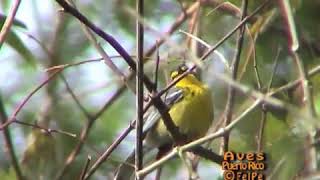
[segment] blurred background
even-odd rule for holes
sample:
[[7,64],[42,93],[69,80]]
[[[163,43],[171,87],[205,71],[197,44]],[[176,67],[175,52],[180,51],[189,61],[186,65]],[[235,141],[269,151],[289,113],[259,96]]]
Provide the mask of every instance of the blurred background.
[[[32,0],[34,1],[21,1],[14,22],[0,51],[0,97],[1,123],[7,120],[30,93],[49,78],[54,77],[30,98],[16,117],[18,122],[10,124],[6,130],[0,131],[0,179],[20,179],[10,157],[10,150],[14,151],[18,168],[26,179],[78,179],[86,163],[88,155],[95,161],[123,131],[135,117],[135,94],[124,83],[123,79],[104,63],[94,44],[90,41],[78,20],[63,11],[55,1]],[[240,22],[241,10],[241,1],[235,0],[226,1],[218,0],[155,0],[145,2],[145,71],[149,77],[153,79],[156,56],[156,42],[162,39],[167,39],[158,49],[160,58],[159,89],[163,88],[167,82],[168,73],[182,62],[199,64],[199,76],[212,90],[215,108],[215,120],[210,133],[221,127],[227,100],[228,85],[214,76],[215,72],[230,76],[231,66],[236,50],[237,32],[225,42],[203,62],[197,59],[207,50],[207,46],[213,46]],[[272,1],[248,22],[245,32],[244,45],[241,52],[237,81],[250,88],[265,93],[277,91],[282,86],[300,78],[299,69],[290,51],[290,40],[289,29],[281,2],[289,2],[299,45],[297,53],[307,72],[313,72],[309,79],[311,92],[311,104],[317,113],[320,109],[319,86],[320,43],[320,1],[290,0],[292,1]],[[299,109],[299,113],[270,106],[258,106],[248,113],[232,131],[230,137],[230,150],[237,152],[256,152],[260,150],[267,154],[267,176],[271,179],[301,179],[318,177],[318,136],[317,131],[318,125],[316,113],[309,117],[310,105],[305,101],[302,82],[294,87],[279,91],[274,97]],[[75,5],[88,19],[113,37],[135,58],[135,40],[135,1],[113,0],[76,0]],[[111,179],[116,168],[133,149],[135,133],[131,133],[94,174],[90,179]],[[220,165],[201,158],[196,164],[198,174],[201,179],[223,179]],[[162,172],[163,179],[185,179],[189,176],[187,169],[178,157],[165,165]],[[107,42],[96,36],[96,43],[104,49],[123,76],[128,76],[131,72],[124,60]],[[253,104],[254,99],[237,91],[232,118],[236,118]],[[15,1],[0,0],[0,25],[2,26]],[[265,1],[249,1],[248,15]],[[216,139],[207,145],[214,151],[219,153],[220,139]],[[60,132],[48,132],[49,128]],[[10,138],[12,146],[8,148],[8,143]],[[259,135],[263,128],[263,137]],[[146,179],[153,179],[152,174]],[[133,87],[135,82],[129,82]],[[73,138],[70,134],[78,135]]]

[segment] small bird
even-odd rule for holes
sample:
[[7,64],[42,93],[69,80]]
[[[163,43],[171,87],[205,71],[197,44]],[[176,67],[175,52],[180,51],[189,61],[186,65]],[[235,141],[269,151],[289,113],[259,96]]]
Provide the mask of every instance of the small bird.
[[[174,123],[178,128],[180,133],[184,135],[186,138],[184,142],[174,143],[172,138],[165,125],[160,115],[156,110],[151,112],[148,116],[143,128],[143,132],[145,136],[143,148],[144,153],[148,152],[154,148],[158,148],[157,160],[158,159],[172,149],[172,144],[182,144],[190,142],[204,136],[207,132],[213,120],[213,101],[210,89],[204,84],[198,80],[194,74],[189,73],[174,85],[174,92],[171,93],[166,97],[165,102],[169,108],[169,113]],[[128,164],[134,164],[134,150],[126,160],[126,162],[121,164],[116,173],[114,180],[129,180],[134,171],[134,167]],[[174,80],[189,69],[186,65],[180,65],[177,70],[171,73],[171,80]]]

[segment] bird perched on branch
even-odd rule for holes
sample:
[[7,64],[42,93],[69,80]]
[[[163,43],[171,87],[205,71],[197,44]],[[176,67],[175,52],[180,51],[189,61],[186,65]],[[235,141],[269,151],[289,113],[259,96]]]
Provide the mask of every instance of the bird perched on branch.
[[[173,138],[164,123],[159,113],[155,110],[149,113],[143,128],[144,138],[144,153],[158,147],[158,153],[157,158],[161,158],[165,154],[172,149],[173,145],[179,145],[187,143],[197,139],[205,135],[207,132],[213,120],[213,102],[210,89],[204,84],[198,80],[195,74],[189,73],[174,85],[174,91],[166,97],[165,102],[169,108],[169,112],[174,124],[178,127],[179,131],[185,138],[182,142],[174,142]],[[126,160],[126,162],[121,164],[116,173],[115,180],[129,180],[133,174],[135,169],[130,164],[134,164],[134,150]],[[174,80],[189,69],[187,66],[183,65],[171,73],[171,80]]]

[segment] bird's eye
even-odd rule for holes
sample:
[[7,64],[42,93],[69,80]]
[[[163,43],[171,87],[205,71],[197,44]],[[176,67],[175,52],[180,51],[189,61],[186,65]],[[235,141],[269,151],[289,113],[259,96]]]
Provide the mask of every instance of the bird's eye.
[[189,69],[188,68],[187,66],[183,64],[184,65],[179,66],[177,70],[172,72],[171,75],[171,80],[175,79],[177,77],[182,74]]
[[188,70],[188,68],[185,64],[181,64],[183,65],[179,66],[178,70],[178,74],[181,74]]

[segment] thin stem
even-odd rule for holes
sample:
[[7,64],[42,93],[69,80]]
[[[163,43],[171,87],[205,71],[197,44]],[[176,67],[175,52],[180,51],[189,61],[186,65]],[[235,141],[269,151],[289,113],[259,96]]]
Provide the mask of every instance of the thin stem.
[[159,67],[160,61],[159,51],[159,47],[157,47],[156,56],[156,64],[154,72],[154,81],[155,87],[154,92],[157,92],[158,84]]
[[176,148],[173,150],[159,160],[153,163],[141,170],[137,172],[137,176],[142,177],[151,172],[155,169],[161,166],[166,162],[171,159],[175,156],[178,155],[179,151],[182,152],[189,150],[196,147],[197,146],[211,140],[224,136],[224,134],[231,131],[243,118],[244,117],[258,106],[261,102],[260,100],[257,100],[239,116],[227,126],[224,128],[222,128],[215,132],[199,139],[189,143],[180,147],[178,152]]
[[[110,155],[121,142],[130,132],[134,127],[135,121],[132,121],[132,122],[109,147],[103,154],[92,166],[85,178],[86,179],[90,178],[91,176],[101,165]],[[259,106],[261,102],[266,101],[266,98],[275,94],[293,87],[299,84],[299,80],[298,80],[291,82],[273,92],[267,93],[266,97],[263,95],[259,95],[255,94],[255,97],[259,100],[257,100],[239,116],[231,122],[232,126],[236,125],[238,122],[258,106]],[[313,68],[309,73],[310,78],[320,72],[320,66]],[[173,85],[174,81],[170,84],[156,95],[157,96],[161,96],[166,92],[165,90],[169,88],[169,87]],[[250,90],[246,90],[246,88],[242,87],[237,87],[238,89],[247,94],[251,92]],[[229,84],[233,83],[228,79],[223,78],[217,74],[214,74],[218,77]],[[152,105],[151,100],[146,106],[144,110],[145,112]],[[268,100],[268,102],[272,104],[272,101]],[[236,87],[235,83],[232,85]],[[280,107],[284,107],[286,105],[284,105]],[[278,103],[275,105],[279,105]],[[181,77],[183,76],[182,74]]]
[[84,167],[82,171],[81,170],[80,180],[84,180],[87,170],[88,171],[91,160],[91,156],[88,156],[87,160]]
[[[19,164],[18,159],[15,153],[15,149],[13,145],[12,140],[11,134],[9,128],[10,127],[7,127],[3,129],[5,151],[8,155],[9,158],[10,156],[10,160],[17,178],[19,180],[23,180],[24,178]],[[7,115],[2,99],[1,95],[0,98],[0,117],[1,123],[5,123],[5,122],[7,119]]]
[[[131,87],[127,81],[124,74],[122,73],[112,61],[110,56],[106,53],[103,48],[97,41],[97,40],[94,35],[90,30],[85,24],[81,23],[81,26],[86,36],[89,40],[94,46],[94,47],[97,51],[102,57],[104,61],[105,64],[116,74],[119,79],[123,81],[126,86],[135,93],[135,90],[132,88]],[[75,9],[76,7],[72,0],[68,0]]]
[[14,20],[16,14],[18,10],[19,6],[21,2],[21,0],[15,0],[13,3],[13,4],[10,11],[9,12],[9,13],[1,29],[0,34],[0,50],[2,46],[2,45],[5,40],[7,35],[9,32]]
[[[264,103],[263,105],[262,103],[261,107],[262,111],[260,125],[258,134],[257,143],[257,150],[258,152],[262,152],[263,150],[263,138],[265,126],[266,121],[267,117],[267,110]],[[277,56],[276,54],[275,61],[273,66],[273,70],[270,79],[269,83],[268,84],[267,91],[268,93],[272,85],[274,75],[275,75],[277,68],[278,62],[280,51],[280,49],[278,49]]]
[[73,138],[77,137],[77,135],[76,134],[61,130],[56,129],[52,129],[40,126],[36,124],[31,124],[29,123],[16,120],[15,119],[14,123],[19,124],[26,126],[29,126],[33,128],[39,129],[48,134],[55,133],[57,133],[69,136]]
[[[136,70],[136,64],[129,54],[127,52],[112,36],[108,34],[98,27],[91,22],[83,15],[76,9],[72,7],[66,2],[63,0],[56,0],[64,9],[67,12],[71,14],[83,23],[88,27],[94,32],[110,44],[123,58],[130,67],[132,70]],[[175,140],[175,141],[179,141],[184,139],[184,137],[179,133],[178,128],[173,122],[171,117],[168,112],[168,108],[166,104],[159,98],[155,99],[154,99],[153,103],[159,112],[162,118],[164,123],[171,134]],[[143,78],[142,78],[146,87],[151,93],[154,88],[154,85],[147,76],[143,74]]]
[[263,136],[265,127],[265,123],[267,118],[267,111],[264,106],[264,104],[262,104],[262,110],[260,124],[258,133],[257,144],[257,152],[262,152],[263,150]]
[[[135,160],[135,164],[136,170],[138,170],[142,169],[143,163],[143,143],[142,145],[143,139],[143,106],[144,101],[143,86],[143,76],[144,72],[143,67],[144,62],[143,61],[143,45],[144,37],[143,22],[140,22],[138,18],[137,17],[136,24],[136,31],[137,37],[136,35],[137,43],[137,67],[136,71],[137,73],[136,80],[137,78],[136,90],[137,94],[136,95],[136,120],[137,118],[136,125],[136,145]],[[136,5],[138,16],[143,18],[144,14],[144,1],[142,0],[136,0]]]
[[56,75],[62,71],[62,69],[59,69],[57,70],[51,74],[50,75],[49,77],[33,90],[28,94],[18,106],[15,110],[13,114],[6,122],[1,124],[0,126],[0,130],[2,130],[15,121],[16,119],[17,114],[21,111],[24,106],[34,94],[44,86],[50,82]]
[[160,180],[161,179],[162,167],[159,167],[156,172],[155,180]]
[[70,153],[66,159],[66,160],[60,171],[55,179],[62,179],[63,176],[67,171],[71,164],[75,159],[76,157],[80,152],[81,151],[85,141],[92,127],[96,120],[97,119],[102,115],[104,111],[110,107],[118,98],[125,90],[125,86],[122,86],[124,87],[118,89],[115,93],[105,104],[97,113],[90,118],[85,126],[81,131],[80,135],[80,139],[78,143],[75,147]]
[[170,26],[169,30],[158,40],[157,40],[155,44],[148,49],[145,55],[145,57],[148,57],[152,55],[157,48],[167,40],[167,37],[177,30],[183,23],[184,22],[190,17],[197,8],[200,5],[198,4],[200,3],[196,2],[191,5],[190,5],[188,9],[183,11],[177,18],[174,23]]
[[[240,60],[240,57],[242,49],[244,39],[245,25],[244,25],[240,28],[239,32],[239,36],[238,37],[236,50],[233,62],[231,67],[232,71],[232,79],[235,80],[237,79],[238,68]],[[224,123],[224,126],[226,126],[231,122],[232,118],[233,111],[233,107],[235,103],[235,90],[233,87],[229,86],[228,93],[228,97],[226,107],[226,112],[225,110],[226,115]],[[221,148],[224,152],[228,151],[229,139],[229,135],[230,134],[226,133],[223,139],[221,146]],[[246,17],[247,13],[247,6],[248,2],[247,0],[243,0],[242,3],[242,15],[241,20],[242,20]]]
[[258,68],[256,56],[255,49],[254,47],[254,55],[253,60],[254,58],[253,62],[253,66],[255,74],[258,87],[259,90],[263,89],[262,88],[262,84]]
[[63,77],[65,76],[61,74],[60,76],[64,83],[67,89],[67,90],[72,97],[78,107],[83,114],[88,118],[92,117],[91,116],[87,110],[85,108],[80,102],[80,101],[74,93],[65,77]]
[[232,35],[248,21],[252,18],[264,8],[270,1],[271,0],[266,0],[251,14],[247,16],[235,27],[228,33],[219,41],[206,52],[200,59],[205,59],[214,51],[223,43]]
[[273,81],[274,75],[275,75],[277,70],[279,57],[281,49],[280,48],[279,46],[275,59],[275,61],[273,67],[272,73],[268,84],[267,91],[268,93],[270,89],[271,89]]

